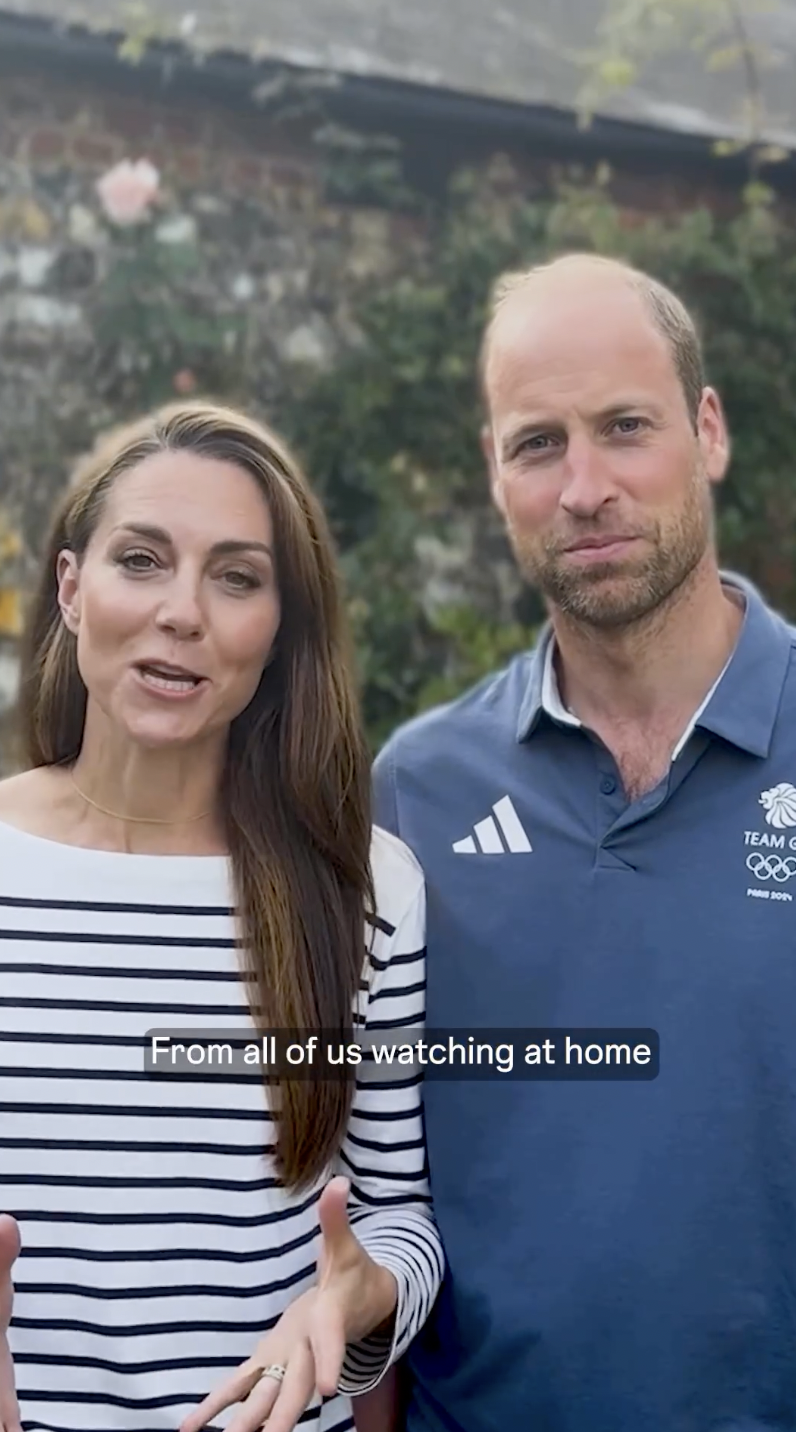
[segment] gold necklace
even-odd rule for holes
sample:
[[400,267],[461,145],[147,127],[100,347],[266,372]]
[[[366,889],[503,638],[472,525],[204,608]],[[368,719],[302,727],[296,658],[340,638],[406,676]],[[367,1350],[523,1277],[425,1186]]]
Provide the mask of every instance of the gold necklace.
[[70,779],[76,791],[82,800],[102,814],[111,818],[126,822],[133,823],[163,825],[174,825],[195,823],[213,813],[208,810],[192,817],[182,818],[175,820],[166,820],[155,818],[145,818],[119,814],[104,807],[86,795],[77,784],[73,775],[70,772]]

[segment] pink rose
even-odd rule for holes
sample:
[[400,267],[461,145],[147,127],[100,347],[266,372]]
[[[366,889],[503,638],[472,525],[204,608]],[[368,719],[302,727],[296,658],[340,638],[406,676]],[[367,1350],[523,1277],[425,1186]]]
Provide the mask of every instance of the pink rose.
[[159,171],[147,160],[140,160],[134,163],[126,159],[110,169],[97,183],[96,188],[106,216],[114,223],[121,226],[133,225],[145,221],[149,216],[149,211],[158,194],[160,179]]
[[197,385],[197,381],[194,374],[188,369],[182,369],[173,376],[173,386],[176,392],[182,395],[187,395],[196,390]]

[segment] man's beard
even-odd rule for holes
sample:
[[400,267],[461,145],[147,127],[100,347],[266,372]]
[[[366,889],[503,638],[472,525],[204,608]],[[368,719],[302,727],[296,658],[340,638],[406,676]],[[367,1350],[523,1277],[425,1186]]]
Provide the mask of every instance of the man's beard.
[[695,472],[684,507],[673,521],[658,523],[632,534],[644,538],[649,548],[646,556],[601,562],[596,560],[584,568],[568,562],[563,547],[569,543],[609,534],[611,530],[607,524],[584,523],[580,532],[574,530],[564,539],[550,539],[541,545],[525,543],[516,533],[511,534],[512,545],[522,573],[556,609],[578,623],[600,629],[616,629],[641,622],[668,602],[687,582],[701,562],[712,541],[713,523],[708,484],[700,472]]

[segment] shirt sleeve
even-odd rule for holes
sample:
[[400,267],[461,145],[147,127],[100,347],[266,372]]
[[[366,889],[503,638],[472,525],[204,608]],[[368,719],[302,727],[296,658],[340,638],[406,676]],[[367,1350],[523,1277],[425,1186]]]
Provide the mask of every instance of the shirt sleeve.
[[[339,1171],[351,1180],[349,1214],[353,1231],[370,1256],[394,1275],[399,1290],[394,1325],[389,1335],[374,1335],[348,1346],[338,1391],[349,1396],[365,1393],[377,1385],[389,1367],[401,1357],[428,1318],[442,1281],[444,1262],[441,1242],[432,1214],[423,1126],[421,1077],[416,1068],[394,1065],[388,1070],[364,1059],[357,1080],[351,1116],[339,1160]],[[420,867],[404,846],[401,860],[415,887],[404,914],[395,928],[381,922],[369,956],[369,988],[364,1005],[364,1030],[388,1043],[417,1040],[425,1024],[425,888]]]

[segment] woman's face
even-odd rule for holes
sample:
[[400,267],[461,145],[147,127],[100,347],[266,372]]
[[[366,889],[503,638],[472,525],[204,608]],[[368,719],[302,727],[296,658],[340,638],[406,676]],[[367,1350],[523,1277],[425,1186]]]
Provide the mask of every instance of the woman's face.
[[64,620],[77,639],[77,662],[90,699],[114,727],[145,747],[186,746],[224,732],[254,696],[277,633],[280,617],[271,516],[258,482],[239,465],[182,451],[156,453],[117,479],[108,495],[103,514],[80,564],[66,551],[59,558],[59,597]]

